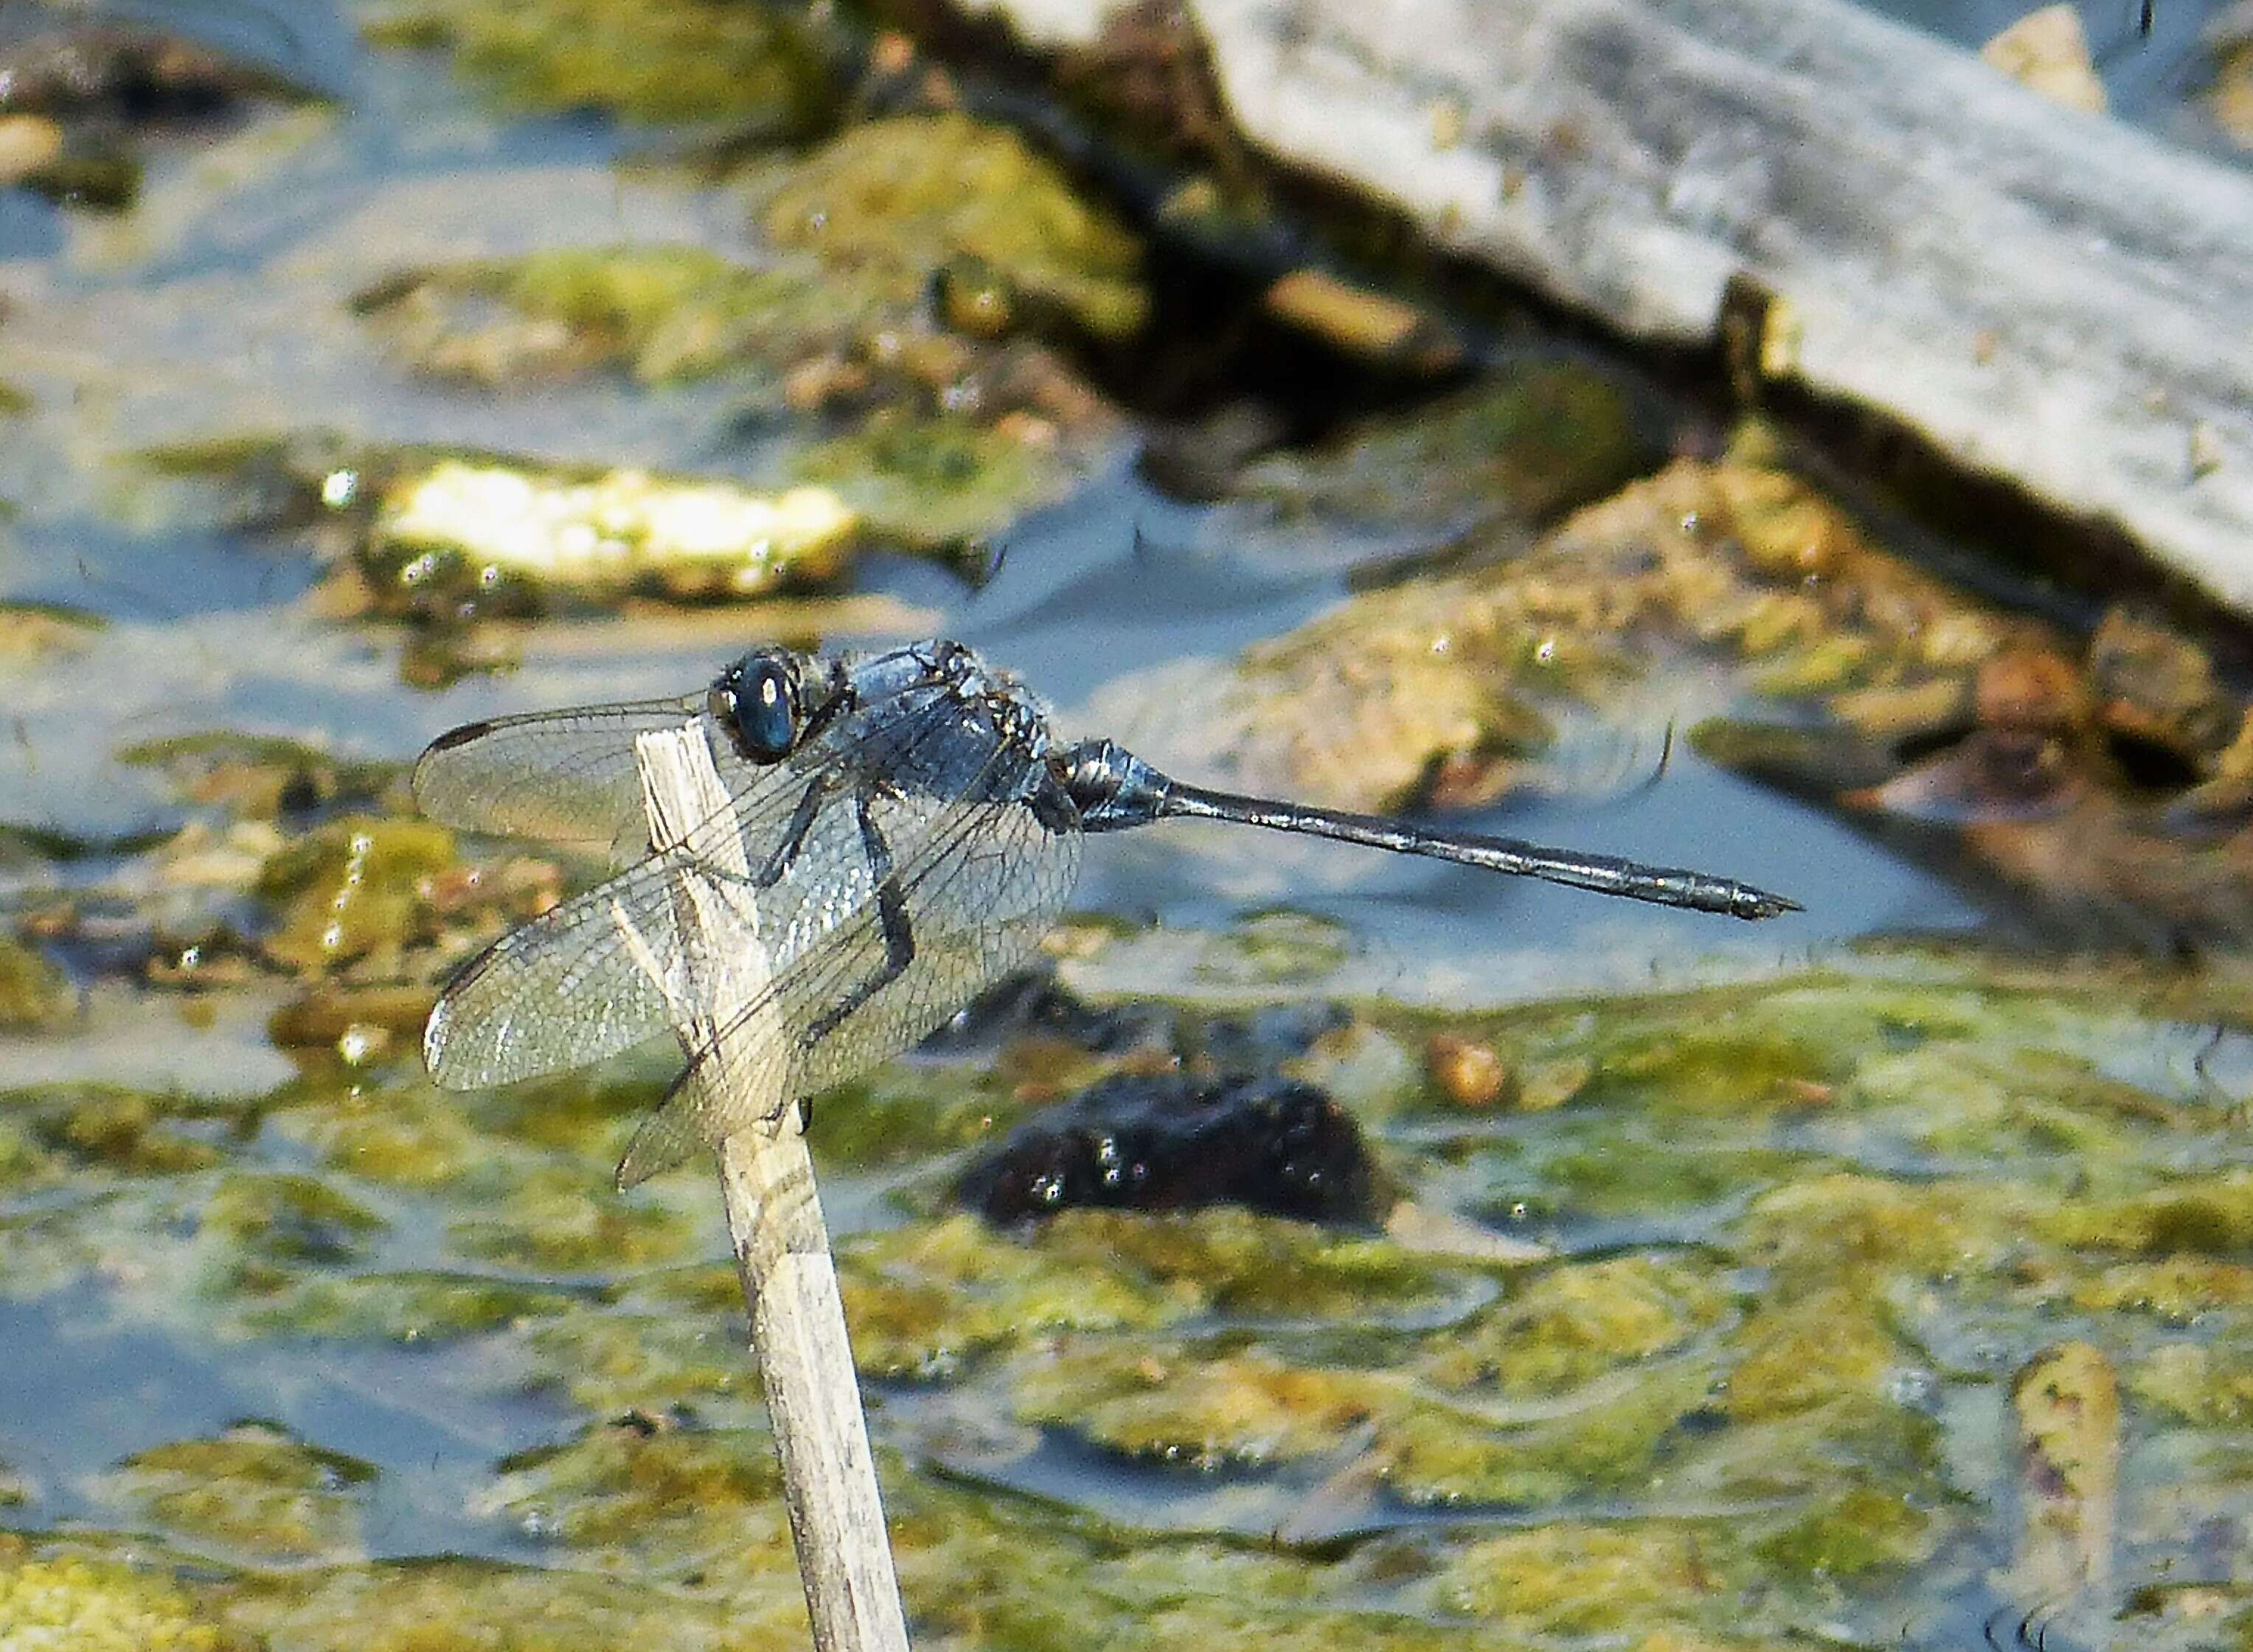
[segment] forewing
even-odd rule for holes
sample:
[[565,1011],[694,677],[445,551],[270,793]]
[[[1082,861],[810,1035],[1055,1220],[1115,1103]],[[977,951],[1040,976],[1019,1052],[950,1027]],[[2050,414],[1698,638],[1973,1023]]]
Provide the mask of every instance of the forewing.
[[[897,761],[924,733],[943,727],[944,696],[927,684],[904,688],[882,703],[889,713],[875,750],[847,740],[807,747],[783,763],[763,768],[732,760],[722,773],[736,785],[729,808],[696,825],[679,848],[645,860],[502,938],[450,979],[425,1028],[424,1059],[435,1082],[453,1090],[492,1087],[595,1062],[708,1012],[701,984],[721,978],[704,967],[675,909],[682,876],[701,881],[735,932],[706,938],[715,946],[763,945],[778,971],[847,910],[871,896],[865,862],[845,853],[844,839],[856,842],[845,773],[868,760]],[[814,786],[831,800],[815,819],[795,870],[771,888],[754,889],[725,874],[716,849],[724,834],[740,834],[752,868],[760,869]],[[623,732],[635,821],[640,819],[639,784],[631,757],[632,734],[680,722],[688,702],[673,701],[520,720],[527,727],[592,718]]]
[[756,869],[806,794],[834,756],[810,752],[805,760],[750,771],[754,778],[724,811],[694,827],[680,847],[648,858],[502,937],[449,980],[425,1028],[425,1063],[435,1082],[452,1090],[492,1087],[595,1062],[688,1020],[696,1010],[700,981],[712,979],[687,939],[676,908],[680,879],[700,879],[714,894],[713,905],[735,915],[736,933],[708,938],[714,944],[777,944],[771,891],[756,890],[723,871],[713,850],[720,834],[740,833]]
[[414,791],[424,814],[460,829],[564,840],[614,842],[639,828],[643,811],[634,762],[634,739],[640,734],[677,726],[704,709],[702,694],[508,717],[464,726],[442,736],[426,750],[415,769]]
[[[987,985],[1023,959],[1053,924],[1076,883],[1081,840],[1078,830],[1052,831],[1021,798],[979,802],[920,795],[878,799],[875,814],[893,850],[894,868],[912,924],[916,953],[905,970],[816,1043],[804,1043],[806,1030],[882,966],[887,943],[869,875],[860,874],[861,896],[780,961],[770,985],[734,1015],[714,1044],[696,1052],[662,1108],[638,1130],[618,1168],[618,1184],[629,1188],[758,1120],[759,1104],[711,1081],[722,1063],[757,1071],[778,1063],[781,1085],[751,1092],[787,1101],[824,1090],[916,1043]],[[832,810],[834,818],[850,819],[849,803]]]

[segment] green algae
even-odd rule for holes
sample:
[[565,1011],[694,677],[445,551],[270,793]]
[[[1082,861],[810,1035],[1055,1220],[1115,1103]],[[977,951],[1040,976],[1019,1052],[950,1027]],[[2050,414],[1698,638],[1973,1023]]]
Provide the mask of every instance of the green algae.
[[78,1010],[77,993],[64,972],[32,947],[0,934],[0,1032],[52,1032],[67,1024]]
[[346,757],[285,737],[213,730],[130,743],[117,750],[116,760],[129,766],[155,770],[186,799],[226,807],[231,813],[270,820],[286,811],[332,805],[346,801],[365,805],[381,801],[403,773],[399,764]]
[[2198,1256],[2225,1258],[2242,1253],[2253,1241],[2253,1172],[2235,1169],[2216,1175],[2170,1176],[2162,1187],[2123,1197],[2072,1201],[2040,1215],[2040,1230],[2061,1243],[2094,1249],[2153,1257]]
[[1524,1288],[1458,1329],[1426,1370],[1433,1380],[1451,1389],[1489,1386],[1512,1397],[1553,1394],[1675,1349],[1719,1321],[1729,1298],[1709,1274],[1681,1259],[1644,1255],[1561,1265],[1534,1277]]
[[[937,1191],[992,1124],[994,1079],[951,1063],[878,1073],[863,1087],[896,1109],[933,1087],[941,1117],[875,1160],[896,1197],[889,1228],[839,1244],[852,1335],[864,1370],[917,1385],[874,1411],[902,1572],[920,1628],[1005,1644],[1199,1646],[1217,1636],[1350,1635],[1374,1645],[1520,1644],[1529,1636],[1729,1646],[1821,1625],[1878,1633],[1879,1602],[1947,1584],[2003,1451],[1965,1437],[1956,1320],[2016,1364],[2052,1341],[2064,1304],[2118,1366],[2130,1416],[2218,1448],[2250,1410],[2234,1375],[2246,1290],[2230,1242],[2241,1172],[2188,1169],[2218,1115],[2111,1075],[2166,1072],[2131,1049],[2181,1028],[2112,985],[2058,979],[2037,992],[1901,965],[1873,978],[1789,976],[1751,987],[1532,1007],[1446,1028],[1531,1061],[1580,1061],[1588,1080],[1565,1107],[1470,1116],[1392,1103],[1382,1138],[1389,1173],[1422,1202],[1548,1188],[1614,1223],[1655,1221],[1698,1237],[1525,1264],[1422,1253],[1372,1234],[1226,1211],[1072,1212],[1016,1233],[945,1212]],[[196,1585],[197,1621],[417,1649],[406,1605],[496,1630],[507,1612],[538,1614],[551,1645],[680,1621],[689,1642],[740,1606],[741,1641],[783,1644],[797,1607],[743,1308],[722,1243],[695,1197],[618,1203],[603,1184],[651,1078],[557,1081],[492,1096],[443,1097],[407,1073],[375,1069],[285,1084],[255,1105],[266,1130],[225,1126],[245,1104],[91,1091],[0,1105],[24,1155],[23,1187],[116,1187],[106,1209],[66,1202],[44,1237],[0,1214],[0,1241],[32,1288],[55,1288],[133,1241],[146,1293],[180,1280],[227,1347],[312,1340],[403,1347],[485,1338],[469,1350],[504,1391],[572,1409],[557,1443],[494,1461],[472,1512],[555,1547],[566,1570],[338,1565]],[[949,1484],[963,1429],[1079,1441],[1115,1459],[1114,1474],[1167,1477],[1259,1543],[1191,1536],[1157,1544],[1137,1524],[1108,1525],[1100,1484],[1061,1509]],[[111,1494],[200,1552],[251,1558],[290,1532],[288,1474],[269,1524],[237,1509],[248,1481],[193,1440],[115,1473]],[[1670,1040],[1728,1019],[1734,1044],[1797,1091],[1726,1106],[1712,1036],[1687,1038],[1679,1092],[1664,1059]],[[2037,1100],[2103,1126],[2036,1150],[1996,1098]],[[361,1492],[333,1486],[342,1523],[301,1524],[289,1557],[350,1553]],[[2228,1457],[2185,1444],[2185,1496],[2223,1497]],[[167,1139],[195,1147],[206,1175],[163,1168]],[[1945,1161],[1945,1174],[1901,1169],[1905,1151]],[[1444,1510],[1443,1524],[1400,1525],[1404,1509]]]
[[1076,194],[1059,169],[1011,131],[955,113],[897,116],[861,123],[783,171],[770,184],[761,214],[765,231],[779,245],[806,248],[834,267],[866,272],[886,281],[903,301],[918,296],[936,272],[954,259],[973,258],[1022,291],[1053,302],[1098,337],[1119,338],[1141,327],[1148,301],[1139,274],[1142,252],[1134,236],[1107,213]]
[[1069,1211],[1017,1235],[996,1235],[966,1216],[856,1241],[842,1255],[845,1298],[861,1367],[871,1373],[944,1377],[983,1353],[1064,1332],[1153,1329],[1211,1311],[1312,1320],[1348,1312],[1409,1314],[1430,1309],[1459,1289],[1455,1272],[1387,1240],[1325,1230],[1226,1207],[1185,1215],[1145,1216],[1100,1210]]
[[1277,457],[1249,466],[1235,491],[1294,518],[1425,520],[1461,529],[1468,518],[1540,522],[1603,497],[1654,466],[1659,453],[1637,429],[1627,394],[1616,380],[1593,366],[1573,360],[1535,360],[1500,370],[1470,389],[1409,413],[1362,422],[1309,456]]
[[2253,1370],[2245,1363],[2245,1339],[2241,1334],[2222,1347],[2208,1342],[2173,1342],[2159,1346],[2127,1374],[2127,1387],[2137,1399],[2182,1421],[2204,1427],[2239,1428],[2253,1418]]
[[242,1425],[217,1438],[178,1441],[149,1448],[124,1460],[114,1480],[112,1492],[189,1539],[217,1543],[228,1550],[269,1559],[342,1558],[358,1547],[359,1489],[374,1479],[373,1467],[338,1453],[317,1450],[264,1425]]
[[1730,1609],[1745,1580],[1742,1559],[1713,1534],[1689,1523],[1648,1522],[1605,1526],[1567,1521],[1496,1537],[1468,1546],[1451,1559],[1441,1587],[1447,1599],[1461,1610],[1477,1613],[1522,1635],[1620,1634],[1643,1627],[1707,1623],[1729,1627]]
[[380,1217],[340,1191],[315,1178],[301,1175],[235,1172],[222,1178],[202,1208],[201,1224],[211,1235],[252,1257],[271,1261],[332,1264],[355,1259],[365,1253],[367,1241],[386,1225]]
[[[49,666],[82,653],[92,639],[108,628],[108,619],[96,611],[61,603],[0,601],[0,671]],[[6,415],[5,387],[0,385],[0,417]]]
[[1015,1412],[1022,1421],[1070,1428],[1114,1453],[1201,1470],[1266,1466],[1330,1453],[1382,1405],[1382,1382],[1366,1374],[1292,1366],[1257,1346],[1233,1354],[1161,1342],[1101,1346],[1063,1352],[1029,1370],[1015,1389]]
[[513,1652],[598,1652],[630,1645],[660,1645],[683,1652],[790,1652],[806,1644],[806,1610],[782,1545],[772,1551],[776,1586],[761,1595],[738,1593],[704,1598],[625,1578],[448,1558],[265,1575],[224,1593],[227,1622],[271,1645],[316,1652],[454,1652],[464,1648]]
[[794,481],[834,491],[875,539],[919,550],[945,550],[998,530],[1029,509],[1060,496],[1069,473],[1057,454],[1008,431],[987,427],[964,418],[943,415],[931,418],[877,416],[859,430],[808,448],[791,461]]
[[1710,1363],[1691,1361],[1643,1370],[1633,1384],[1583,1398],[1570,1410],[1526,1423],[1501,1423],[1474,1412],[1442,1405],[1419,1405],[1378,1425],[1378,1449],[1388,1457],[1390,1488],[1409,1504],[1554,1506],[1607,1494],[1627,1495],[1650,1490],[1686,1419],[1705,1413],[1715,1377]]
[[0,1116],[21,1116],[33,1141],[73,1168],[103,1170],[115,1176],[171,1176],[206,1168],[220,1161],[220,1150],[189,1131],[197,1121],[226,1110],[185,1097],[114,1085],[85,1084],[0,1092]]
[[868,1375],[945,1377],[985,1353],[1018,1341],[1070,1330],[1154,1328],[1195,1311],[1194,1292],[1123,1267],[1086,1268],[1089,1247],[1071,1247],[1069,1240],[1085,1227],[1074,1213],[1022,1239],[994,1236],[973,1217],[958,1216],[890,1233],[857,1237],[841,1251],[841,1285],[858,1364]]
[[654,1562],[667,1572],[741,1571],[745,1560],[771,1576],[772,1556],[790,1541],[772,1438],[764,1429],[714,1430],[671,1426],[631,1412],[620,1420],[596,1425],[564,1445],[541,1448],[501,1461],[480,1508],[543,1537],[599,1554],[613,1565]]
[[720,123],[774,141],[806,136],[828,120],[836,94],[806,24],[782,8],[699,0],[665,0],[628,6],[596,0],[399,0],[365,25],[377,44],[450,48],[459,71],[518,110],[557,112],[599,108],[642,123]]
[[278,925],[263,944],[266,953],[278,962],[306,972],[334,968],[373,956],[377,966],[395,970],[407,947],[436,939],[440,926],[432,893],[433,880],[457,865],[452,833],[424,821],[351,815],[327,824],[279,850],[260,871],[255,892],[279,910]]
[[408,1083],[387,1086],[311,1087],[279,1096],[272,1120],[282,1135],[312,1148],[330,1168],[377,1184],[429,1191],[458,1181],[487,1154],[487,1144],[457,1105],[426,1084]]
[[459,1216],[448,1226],[449,1244],[464,1257],[540,1272],[575,1273],[641,1267],[684,1259],[698,1237],[697,1226],[683,1212],[660,1205],[618,1199],[607,1173],[573,1167],[542,1167],[515,1169],[492,1199],[473,1201],[474,1214]]
[[[376,321],[418,369],[440,376],[499,386],[602,364],[623,367],[643,384],[666,384],[745,367],[772,374],[823,344],[840,347],[896,311],[875,290],[856,296],[847,284],[803,264],[750,268],[692,245],[643,245],[541,250],[514,260],[484,260],[403,272],[355,299],[355,310]],[[489,313],[492,303],[505,307],[505,318]]]
[[584,1305],[570,1296],[473,1275],[405,1272],[296,1279],[238,1313],[240,1334],[262,1337],[303,1337],[342,1342],[376,1341],[403,1346],[429,1346],[524,1326],[580,1310]]
[[0,1546],[0,1644],[28,1648],[68,1646],[74,1652],[255,1652],[252,1635],[227,1627],[187,1592],[152,1572],[114,1561],[75,1556],[33,1558]]
[[1909,1356],[1865,1299],[1846,1289],[1830,1289],[1773,1302],[1748,1318],[1730,1340],[1736,1358],[1729,1378],[1726,1405],[1730,1416],[1750,1423],[1774,1418],[1839,1402],[1865,1406],[1886,1403],[1887,1378],[1908,1363]]

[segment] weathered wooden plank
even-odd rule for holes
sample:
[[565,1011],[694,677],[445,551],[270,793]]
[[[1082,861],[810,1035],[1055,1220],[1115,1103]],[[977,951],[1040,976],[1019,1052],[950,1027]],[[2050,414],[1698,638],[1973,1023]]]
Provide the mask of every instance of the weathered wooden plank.
[[[1730,282],[1774,298],[1764,359],[1775,377],[1910,427],[1968,472],[2008,479],[2059,513],[2117,528],[2159,562],[2242,610],[2253,613],[2253,178],[2098,116],[2051,105],[1967,53],[1835,0],[1188,0],[1233,118],[1250,139],[1283,161],[1404,210],[1439,246],[1472,256],[1635,339],[1679,346],[1712,339]],[[988,0],[1039,47],[1082,45],[1100,28],[1094,0]]]

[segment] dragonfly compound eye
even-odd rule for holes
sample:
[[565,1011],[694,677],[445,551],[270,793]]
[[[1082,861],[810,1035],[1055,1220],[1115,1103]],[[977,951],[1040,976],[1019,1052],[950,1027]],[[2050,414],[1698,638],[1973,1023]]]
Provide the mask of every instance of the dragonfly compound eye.
[[796,679],[787,662],[778,659],[754,656],[741,666],[731,686],[732,716],[745,755],[757,762],[776,762],[789,755],[797,742],[800,728],[800,705]]

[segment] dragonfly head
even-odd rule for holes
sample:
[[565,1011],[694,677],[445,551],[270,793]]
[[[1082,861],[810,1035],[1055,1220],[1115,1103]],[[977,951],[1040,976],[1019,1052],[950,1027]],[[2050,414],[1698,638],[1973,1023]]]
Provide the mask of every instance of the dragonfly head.
[[755,649],[724,671],[710,690],[709,709],[746,761],[771,765],[788,756],[805,738],[808,713],[803,657],[782,648]]
[[1109,739],[1085,741],[1052,756],[1058,780],[1080,812],[1082,829],[1089,833],[1131,828],[1161,819],[1173,784],[1168,777]]

